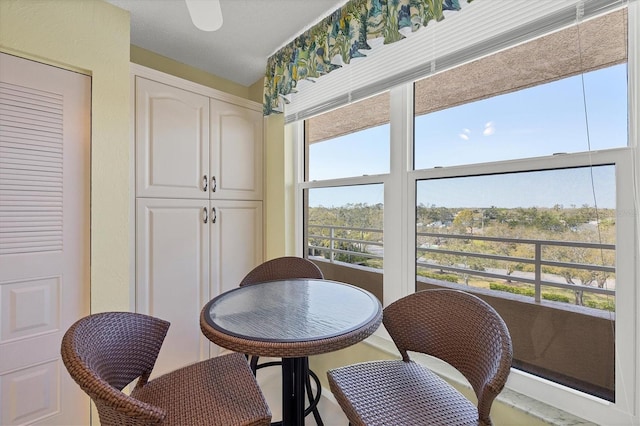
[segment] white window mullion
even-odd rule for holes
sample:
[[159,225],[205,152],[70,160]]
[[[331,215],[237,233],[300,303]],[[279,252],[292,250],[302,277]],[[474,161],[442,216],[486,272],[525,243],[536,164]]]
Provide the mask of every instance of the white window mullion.
[[386,306],[410,292],[408,283],[409,279],[405,261],[408,255],[407,244],[408,234],[404,231],[408,228],[407,221],[407,212],[408,206],[406,197],[408,154],[410,123],[410,106],[412,102],[412,91],[405,85],[391,89],[390,128],[390,173],[384,189],[384,244],[385,248],[384,263],[384,298],[383,305]]
[[404,119],[405,130],[404,145],[403,193],[404,197],[403,204],[404,208],[403,215],[405,219],[405,225],[403,229],[403,235],[407,238],[403,241],[404,253],[404,270],[406,274],[403,278],[403,282],[406,286],[405,291],[405,295],[414,293],[416,288],[416,208],[416,180],[412,178],[412,173],[414,169],[414,141],[415,87],[413,83],[405,84],[406,97],[405,102],[407,109]]
[[[634,195],[630,206],[624,206],[633,212],[633,232],[626,235],[633,235],[633,241],[624,241],[634,253],[633,264],[630,268],[632,274],[628,278],[633,284],[629,289],[627,305],[623,308],[631,325],[627,335],[621,335],[617,328],[616,342],[617,346],[621,338],[626,339],[629,346],[619,350],[625,350],[628,356],[620,360],[621,366],[627,373],[628,380],[616,389],[617,393],[621,390],[626,393],[630,405],[629,410],[634,413],[636,422],[640,421],[640,369],[638,365],[640,361],[640,247],[640,219],[638,213],[640,209],[640,85],[640,1],[631,1],[628,6],[628,76],[629,144],[633,156],[630,167],[633,171],[628,174],[633,176],[633,182],[624,181],[628,185],[634,187],[627,190]],[[617,375],[616,384],[620,383]]]
[[[285,126],[285,135],[290,136],[292,145],[292,158],[291,156],[294,178],[294,192],[293,196],[294,222],[294,248],[296,256],[304,257],[304,243],[303,239],[304,219],[303,190],[301,184],[304,180],[304,121],[297,121]],[[289,208],[290,204],[288,202],[286,208]]]

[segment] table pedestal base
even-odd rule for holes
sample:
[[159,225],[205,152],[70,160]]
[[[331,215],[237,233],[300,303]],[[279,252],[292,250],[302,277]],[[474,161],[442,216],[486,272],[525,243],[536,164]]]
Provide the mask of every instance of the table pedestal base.
[[[304,425],[304,419],[306,415],[313,411],[318,426],[323,426],[322,420],[315,409],[320,399],[321,393],[321,388],[318,384],[316,396],[314,398],[310,384],[306,381],[309,373],[308,358],[304,357],[300,358],[282,358],[282,400],[283,404],[282,423],[283,426],[300,426]],[[309,401],[309,406],[305,411],[305,386]]]

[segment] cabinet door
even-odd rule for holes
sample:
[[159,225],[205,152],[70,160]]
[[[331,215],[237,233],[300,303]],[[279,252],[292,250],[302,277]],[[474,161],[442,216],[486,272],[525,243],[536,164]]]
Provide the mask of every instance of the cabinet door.
[[171,321],[171,325],[154,369],[154,376],[209,357],[209,341],[200,333],[199,316],[201,309],[209,299],[209,248],[209,200],[138,199],[136,207],[136,272],[137,276],[136,295],[136,311]]
[[209,98],[184,90],[136,76],[135,136],[136,144],[136,197],[200,198],[208,200],[209,162]]
[[211,99],[210,109],[211,113],[211,156],[210,163],[212,179],[216,181],[211,183],[211,199],[233,199],[262,200],[263,140],[263,117],[261,112],[217,100]]
[[[210,298],[237,287],[244,276],[252,269],[263,261],[263,232],[262,201],[222,201],[211,201],[211,222],[210,229],[211,251],[211,269]],[[211,343],[211,356],[221,355],[221,348]]]
[[212,208],[211,239],[211,281],[210,294],[212,298],[223,292],[236,288],[247,273],[263,261],[263,235],[262,202],[256,201],[211,201]]

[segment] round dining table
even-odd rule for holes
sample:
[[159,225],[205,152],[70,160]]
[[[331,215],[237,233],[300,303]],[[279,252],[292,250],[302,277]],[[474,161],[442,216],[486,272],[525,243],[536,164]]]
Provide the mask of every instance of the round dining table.
[[220,346],[243,354],[282,358],[282,422],[284,426],[304,424],[305,408],[305,383],[308,372],[307,356],[330,352],[345,348],[363,340],[378,328],[382,319],[382,306],[376,297],[366,290],[348,284],[322,279],[287,279],[254,284],[233,289],[214,298],[203,307],[200,318],[201,330],[208,339]]

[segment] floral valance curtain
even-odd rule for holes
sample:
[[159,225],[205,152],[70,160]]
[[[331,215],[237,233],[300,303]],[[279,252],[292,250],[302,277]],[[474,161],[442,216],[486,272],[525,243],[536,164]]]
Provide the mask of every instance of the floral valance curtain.
[[414,32],[425,26],[432,20],[440,21],[444,18],[443,11],[448,10],[457,11],[461,8],[459,0],[350,0],[348,3],[299,36],[268,59],[266,68],[264,102],[264,115],[282,111],[283,104],[287,102],[286,96],[295,92],[298,81],[306,79],[313,80],[342,66],[333,62],[333,58],[339,57],[342,64],[349,64],[351,59],[366,56],[362,51],[370,50],[369,40],[382,39],[385,45],[405,39],[403,32],[409,31]]

